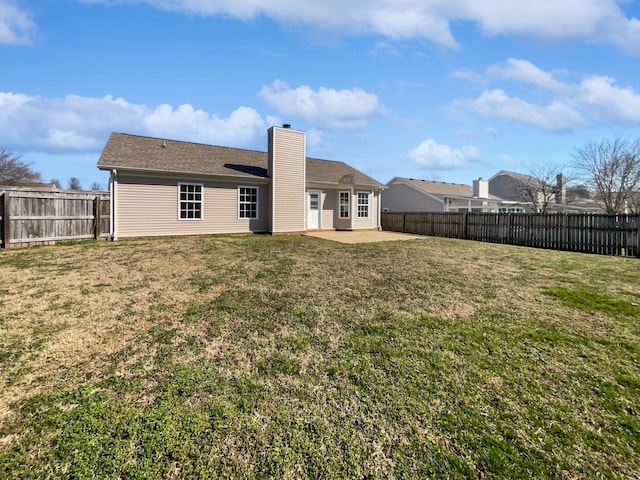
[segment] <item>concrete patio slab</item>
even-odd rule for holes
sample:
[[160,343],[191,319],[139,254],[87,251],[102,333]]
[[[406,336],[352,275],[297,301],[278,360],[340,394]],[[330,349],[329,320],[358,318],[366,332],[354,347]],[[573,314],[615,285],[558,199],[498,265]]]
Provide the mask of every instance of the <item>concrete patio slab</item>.
[[348,244],[367,243],[376,242],[391,241],[418,240],[426,238],[425,236],[385,231],[319,231],[317,232],[307,232],[306,235],[309,236],[338,242]]

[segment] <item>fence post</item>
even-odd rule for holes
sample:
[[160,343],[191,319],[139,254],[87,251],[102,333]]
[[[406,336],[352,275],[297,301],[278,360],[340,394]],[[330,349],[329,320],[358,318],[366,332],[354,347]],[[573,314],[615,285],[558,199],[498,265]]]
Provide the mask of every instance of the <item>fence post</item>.
[[402,229],[402,233],[406,233],[406,212],[403,212],[403,218]]
[[2,229],[2,240],[3,248],[8,249],[10,246],[10,192],[4,192],[3,197],[3,206]]
[[462,224],[463,230],[463,239],[469,239],[468,224],[468,217],[470,213],[468,211],[463,213],[463,226]]
[[640,214],[636,215],[636,223],[635,221],[636,227],[636,244],[637,242],[636,249],[636,254],[637,258],[640,258]]
[[101,208],[101,200],[99,196],[94,197],[94,236],[95,240],[99,240],[101,233],[101,220],[100,216]]

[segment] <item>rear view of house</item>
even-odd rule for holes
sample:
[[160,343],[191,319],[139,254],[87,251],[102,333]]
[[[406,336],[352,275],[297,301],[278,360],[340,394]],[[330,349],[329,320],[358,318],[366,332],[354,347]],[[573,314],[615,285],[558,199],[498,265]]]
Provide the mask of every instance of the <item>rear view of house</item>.
[[354,230],[379,228],[379,209],[382,184],[343,162],[318,159],[306,157],[306,133],[285,126],[268,129],[268,150],[264,152],[117,133],[111,135],[98,162],[98,168],[109,171],[112,212],[111,237],[115,239],[130,237],[264,232],[273,233],[303,233],[310,230]]

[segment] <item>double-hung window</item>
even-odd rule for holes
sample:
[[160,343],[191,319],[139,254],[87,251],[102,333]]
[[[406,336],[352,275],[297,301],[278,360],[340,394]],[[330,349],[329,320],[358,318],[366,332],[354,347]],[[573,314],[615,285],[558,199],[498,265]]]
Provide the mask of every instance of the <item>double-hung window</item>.
[[238,189],[238,218],[243,219],[258,219],[258,187],[239,186]]
[[178,185],[178,218],[181,220],[201,220],[203,217],[203,184],[190,184],[182,183]]
[[369,218],[369,192],[357,192],[357,218]]
[[340,191],[339,194],[339,218],[349,218],[350,205],[350,193],[347,191]]

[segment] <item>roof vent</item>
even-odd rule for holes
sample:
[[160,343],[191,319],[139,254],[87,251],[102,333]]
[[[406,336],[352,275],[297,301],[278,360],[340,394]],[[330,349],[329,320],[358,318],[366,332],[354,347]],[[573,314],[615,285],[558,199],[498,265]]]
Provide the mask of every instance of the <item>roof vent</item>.
[[289,129],[291,128],[291,124],[286,123],[281,126],[285,129]]
[[166,148],[166,142],[164,139],[162,142],[162,148]]

